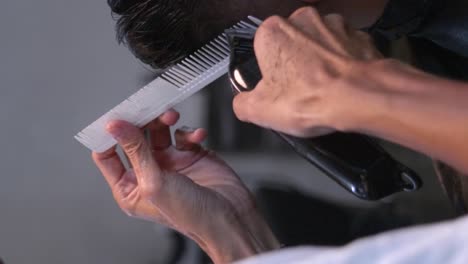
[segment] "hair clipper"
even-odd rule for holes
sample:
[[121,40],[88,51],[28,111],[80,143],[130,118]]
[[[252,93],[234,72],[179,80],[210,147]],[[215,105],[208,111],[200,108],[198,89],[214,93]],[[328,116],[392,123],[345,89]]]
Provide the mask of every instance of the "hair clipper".
[[[313,138],[299,138],[277,132],[275,132],[300,155],[318,168],[344,188],[359,198],[367,200],[377,200],[401,191],[415,191],[421,187],[422,182],[416,173],[394,159],[370,137],[349,133],[334,133],[329,135]],[[253,43],[256,29],[230,29],[225,31],[231,50],[231,55],[229,69],[229,77],[235,94],[254,89],[262,77],[254,52]]]

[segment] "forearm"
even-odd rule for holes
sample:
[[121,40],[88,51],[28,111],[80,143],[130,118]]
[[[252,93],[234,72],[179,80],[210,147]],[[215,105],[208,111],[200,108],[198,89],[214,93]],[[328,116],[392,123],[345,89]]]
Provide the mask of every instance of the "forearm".
[[369,98],[364,100],[370,104],[368,108],[363,111],[367,112],[351,129],[398,143],[429,155],[447,163],[464,172],[468,172],[468,84],[447,80],[416,71],[411,68],[395,62],[386,63],[369,75],[369,80],[366,94]]
[[204,249],[211,258],[215,264],[220,264],[229,263],[250,257],[262,253],[274,250],[279,249],[280,245],[270,228],[258,211],[255,210],[247,214],[241,216],[227,217],[223,219],[218,219],[219,221],[213,229],[213,233]]

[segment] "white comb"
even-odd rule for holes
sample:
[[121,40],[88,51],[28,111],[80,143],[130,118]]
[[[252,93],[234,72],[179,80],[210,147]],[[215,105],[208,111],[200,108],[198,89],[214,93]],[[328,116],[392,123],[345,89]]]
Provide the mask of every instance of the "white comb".
[[[118,143],[105,130],[107,123],[113,120],[124,120],[141,128],[177,104],[188,98],[208,85],[226,73],[228,70],[230,55],[230,49],[224,33],[174,66],[166,70],[163,74],[108,112],[76,135],[75,138],[86,147],[95,152],[104,152]],[[257,28],[258,18],[248,17],[255,25],[242,21],[236,24],[233,28]]]

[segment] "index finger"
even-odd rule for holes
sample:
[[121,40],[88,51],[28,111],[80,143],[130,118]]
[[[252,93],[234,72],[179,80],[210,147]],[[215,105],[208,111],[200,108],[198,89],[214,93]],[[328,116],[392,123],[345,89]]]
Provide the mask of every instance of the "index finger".
[[276,74],[278,70],[278,63],[284,58],[283,54],[285,50],[291,42],[290,36],[286,35],[280,25],[288,22],[285,19],[278,16],[272,16],[267,19],[261,24],[256,33],[254,41],[254,48],[259,67],[264,78],[268,79]]
[[124,121],[114,121],[108,124],[107,131],[112,134],[127,155],[131,162],[139,185],[143,188],[148,188],[151,190],[161,187],[163,182],[163,176],[159,167],[153,156],[152,151],[141,130],[129,123]]
[[280,101],[274,99],[277,98],[277,93],[281,93],[280,88],[272,89],[273,87],[268,87],[270,84],[260,81],[254,91],[240,93],[233,99],[233,110],[238,119],[245,122],[253,123],[261,127],[277,129],[283,127],[282,125],[288,117],[285,117],[286,112],[284,106]]

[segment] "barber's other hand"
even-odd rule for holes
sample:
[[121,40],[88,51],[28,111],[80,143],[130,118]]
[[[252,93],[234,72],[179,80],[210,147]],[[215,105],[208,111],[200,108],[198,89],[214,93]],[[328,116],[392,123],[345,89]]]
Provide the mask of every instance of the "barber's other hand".
[[166,225],[184,234],[197,242],[211,257],[217,263],[224,263],[243,258],[276,247],[277,242],[255,208],[254,202],[249,192],[232,169],[212,152],[203,149],[199,144],[206,138],[206,131],[201,129],[193,130],[176,130],[174,146],[171,141],[170,127],[176,123],[179,117],[177,112],[169,111],[148,125],[147,130],[150,140],[146,139],[142,130],[124,121],[113,121],[108,126],[108,132],[113,135],[128,157],[131,168],[125,167],[115,149],[102,153],[93,153],[93,158],[112,190],[115,200],[124,212],[131,216],[161,223]]
[[263,78],[253,91],[239,94],[234,100],[233,106],[237,117],[241,120],[300,137],[309,137],[325,134],[334,130],[346,130],[352,121],[359,118],[360,113],[365,107],[365,95],[359,91],[363,89],[360,82],[366,69],[381,56],[374,46],[371,37],[364,32],[351,29],[340,15],[330,15],[323,17],[312,7],[298,9],[288,20],[276,16],[268,18],[258,29],[255,39],[255,50]]

